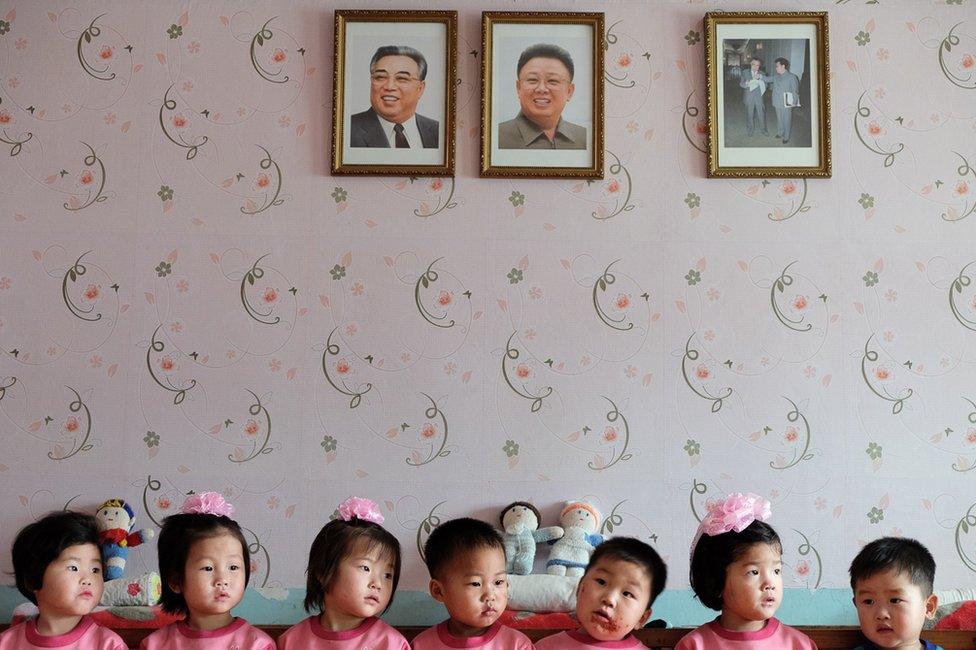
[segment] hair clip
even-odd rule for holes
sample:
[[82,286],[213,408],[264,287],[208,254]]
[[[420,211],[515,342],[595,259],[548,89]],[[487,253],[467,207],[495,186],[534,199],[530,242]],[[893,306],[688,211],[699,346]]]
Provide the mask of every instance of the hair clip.
[[230,517],[234,511],[234,506],[227,502],[221,494],[217,492],[206,492],[189,495],[182,505],[181,512],[184,514],[204,514]]
[[368,499],[356,497],[350,497],[340,504],[338,508],[338,512],[339,518],[345,521],[349,521],[354,518],[378,524],[382,524],[384,520],[377,503]]
[[731,493],[727,498],[707,504],[708,512],[701,521],[691,546],[692,555],[698,541],[702,535],[714,536],[733,531],[741,532],[755,521],[764,521],[771,516],[771,505],[768,500],[754,493]]

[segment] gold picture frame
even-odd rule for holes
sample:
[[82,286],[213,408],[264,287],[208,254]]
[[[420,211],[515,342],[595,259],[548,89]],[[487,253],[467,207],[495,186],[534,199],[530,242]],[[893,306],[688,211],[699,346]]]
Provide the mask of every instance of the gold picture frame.
[[[334,40],[332,173],[351,175],[424,176],[453,177],[455,172],[455,121],[457,60],[457,11],[357,10],[336,10]],[[390,70],[375,70],[375,64],[385,63],[392,66]]]
[[482,12],[482,54],[481,155],[480,173],[482,177],[561,178],[603,179],[604,175],[604,121],[603,50],[604,16],[603,12]]
[[708,126],[707,177],[830,177],[832,173],[830,119],[828,12],[708,12],[704,20]]

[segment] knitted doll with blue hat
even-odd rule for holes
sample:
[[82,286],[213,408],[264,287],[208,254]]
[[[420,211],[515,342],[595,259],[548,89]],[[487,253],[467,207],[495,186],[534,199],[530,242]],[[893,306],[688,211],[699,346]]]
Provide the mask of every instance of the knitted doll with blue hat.
[[99,507],[95,516],[99,530],[100,545],[105,563],[104,579],[108,581],[122,578],[130,548],[142,544],[156,534],[150,528],[131,532],[135,521],[134,510],[122,499],[108,499]]

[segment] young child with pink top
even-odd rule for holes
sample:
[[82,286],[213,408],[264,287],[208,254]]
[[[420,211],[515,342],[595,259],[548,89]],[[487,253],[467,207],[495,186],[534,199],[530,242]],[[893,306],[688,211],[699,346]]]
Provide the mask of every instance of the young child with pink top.
[[497,622],[508,602],[508,584],[503,539],[495,529],[485,522],[468,518],[460,518],[443,523],[431,533],[425,545],[424,558],[431,576],[429,590],[434,599],[444,604],[449,614],[449,619],[420,633],[413,641],[413,650],[440,650],[448,648],[481,648],[485,650],[531,650],[534,646],[525,635]]
[[656,551],[645,543],[635,538],[616,537],[597,546],[577,587],[576,616],[581,626],[578,630],[564,632],[544,638],[535,644],[536,650],[584,650],[592,648],[642,648],[646,647],[630,632],[642,628],[651,614],[653,602],[663,590],[667,579],[667,567]]
[[89,615],[99,602],[103,591],[103,560],[100,550],[97,523],[91,515],[66,511],[52,513],[25,527],[16,536],[12,550],[16,586],[20,592],[39,608],[39,616],[11,627],[0,635],[0,650],[32,650],[36,648],[60,648],[74,650],[125,650],[126,646],[117,634],[96,624]]
[[689,633],[675,646],[675,650],[727,650],[732,649],[767,650],[816,650],[816,646],[809,637],[777,620],[774,615],[781,603],[783,584],[781,572],[782,544],[776,532],[765,521],[771,514],[770,502],[758,495],[733,493],[725,499],[711,505],[699,528],[693,543],[690,576],[691,586],[702,604],[721,613],[719,617]]
[[165,518],[158,540],[159,567],[162,586],[161,602],[163,610],[169,613],[185,615],[185,620],[161,628],[144,639],[139,650],[201,650],[234,648],[238,650],[274,650],[274,642],[268,635],[239,618],[233,617],[231,610],[241,601],[250,576],[250,557],[247,543],[239,525],[231,518],[234,508],[217,491],[190,495],[185,501],[180,513]]
[[352,497],[338,507],[339,517],[324,526],[313,541],[308,560],[306,597],[304,603],[306,611],[319,610],[319,614],[313,615],[292,627],[278,638],[279,650],[347,650],[367,648],[371,650],[409,650],[409,645],[401,634],[377,617],[386,610],[392,601],[398,582],[401,564],[400,546],[398,540],[381,526],[384,520],[376,503],[367,499]]

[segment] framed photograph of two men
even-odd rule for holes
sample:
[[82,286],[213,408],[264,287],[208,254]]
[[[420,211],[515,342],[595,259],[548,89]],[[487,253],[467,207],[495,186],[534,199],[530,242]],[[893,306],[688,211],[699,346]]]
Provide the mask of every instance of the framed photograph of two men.
[[457,11],[335,10],[335,59],[333,89],[333,130],[332,173],[422,176],[453,176],[455,165],[455,131]]
[[709,141],[707,160],[708,177],[831,177],[828,27],[826,12],[709,12],[705,18],[706,71]]
[[604,13],[573,12],[483,12],[482,17],[482,79],[481,176],[493,177],[603,178],[604,123],[603,64]]

